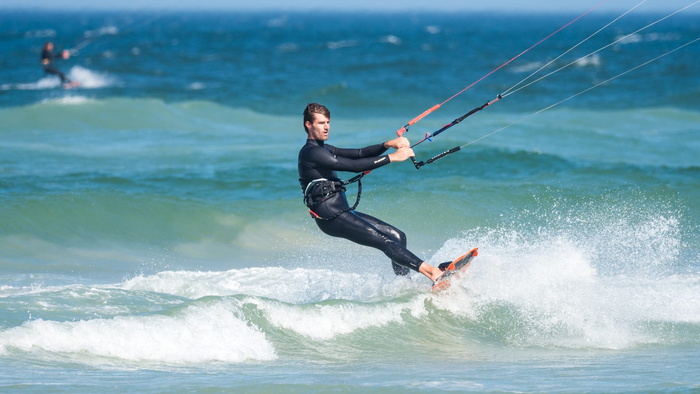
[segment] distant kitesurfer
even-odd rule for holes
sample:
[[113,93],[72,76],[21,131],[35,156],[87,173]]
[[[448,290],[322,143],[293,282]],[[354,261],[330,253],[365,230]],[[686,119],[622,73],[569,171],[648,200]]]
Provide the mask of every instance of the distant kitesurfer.
[[[345,192],[345,183],[338,176],[336,171],[363,172],[375,169],[393,162],[405,161],[414,155],[409,142],[404,136],[378,144],[359,149],[342,149],[324,143],[329,138],[330,122],[330,112],[323,104],[311,103],[304,109],[303,120],[307,135],[306,143],[299,152],[298,163],[299,182],[304,195],[304,201],[314,217],[319,228],[327,235],[344,238],[359,244],[379,249],[391,259],[394,272],[398,275],[407,275],[410,269],[417,271],[434,281],[444,273],[442,264],[438,267],[429,265],[407,249],[406,235],[399,229],[372,216],[356,211],[349,206]],[[390,148],[395,149],[394,153],[383,155]]]
[[44,70],[47,74],[56,75],[59,77],[63,86],[66,87],[74,86],[75,84],[69,79],[59,70],[54,66],[53,61],[60,59],[68,59],[70,56],[70,52],[67,50],[62,50],[60,53],[56,54],[53,53],[54,46],[52,42],[46,42],[41,53],[41,63]]

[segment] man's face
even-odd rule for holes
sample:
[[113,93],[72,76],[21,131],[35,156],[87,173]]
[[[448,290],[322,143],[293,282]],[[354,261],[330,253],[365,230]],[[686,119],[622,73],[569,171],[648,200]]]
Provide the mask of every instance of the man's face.
[[325,115],[319,114],[314,114],[314,119],[312,123],[308,121],[304,122],[308,131],[308,137],[311,139],[326,141],[328,137],[330,126],[330,120]]

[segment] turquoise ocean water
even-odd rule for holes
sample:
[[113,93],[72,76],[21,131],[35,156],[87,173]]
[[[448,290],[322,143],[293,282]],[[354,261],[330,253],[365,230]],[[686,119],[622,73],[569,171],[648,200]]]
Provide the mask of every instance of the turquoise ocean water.
[[[384,167],[365,177],[359,209],[389,221],[408,233],[410,250],[433,264],[448,260],[477,245],[480,251],[466,277],[446,292],[431,295],[428,280],[417,274],[397,279],[382,253],[323,235],[303,207],[296,172],[296,156],[305,139],[300,113],[309,101],[325,103],[332,111],[332,144],[357,148],[393,138],[394,131],[425,110],[442,102],[574,19],[576,14],[529,15],[396,13],[62,13],[3,11],[0,15],[0,251],[0,392],[432,392],[436,391],[539,392],[686,392],[700,389],[700,67],[700,42],[700,21],[697,13],[657,14],[638,9],[586,40],[621,14],[602,8],[584,17],[474,85],[410,128],[406,136],[415,141],[509,89],[541,67],[545,78],[507,96],[414,150],[421,161],[458,145],[463,150],[417,170],[408,161]],[[38,67],[39,52],[46,39],[75,50],[72,58],[57,64],[82,87],[65,91]]]

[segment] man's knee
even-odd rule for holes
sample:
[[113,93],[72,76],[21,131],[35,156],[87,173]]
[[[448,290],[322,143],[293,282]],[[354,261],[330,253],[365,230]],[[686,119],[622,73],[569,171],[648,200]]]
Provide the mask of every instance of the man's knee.
[[407,238],[404,232],[394,227],[386,228],[386,232],[389,237],[395,242],[396,242],[405,247],[407,243]]

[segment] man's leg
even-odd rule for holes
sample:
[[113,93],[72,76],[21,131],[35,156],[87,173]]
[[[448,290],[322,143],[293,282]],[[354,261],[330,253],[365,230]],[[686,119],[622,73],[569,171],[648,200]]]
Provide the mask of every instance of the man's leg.
[[[337,237],[341,237],[362,245],[372,247],[380,250],[391,259],[393,263],[400,266],[402,272],[407,269],[412,269],[418,272],[423,261],[406,248],[405,235],[398,229],[368,215],[352,211],[347,211],[330,221],[318,220],[317,224],[324,233]],[[381,230],[377,225],[385,229],[388,233]]]

